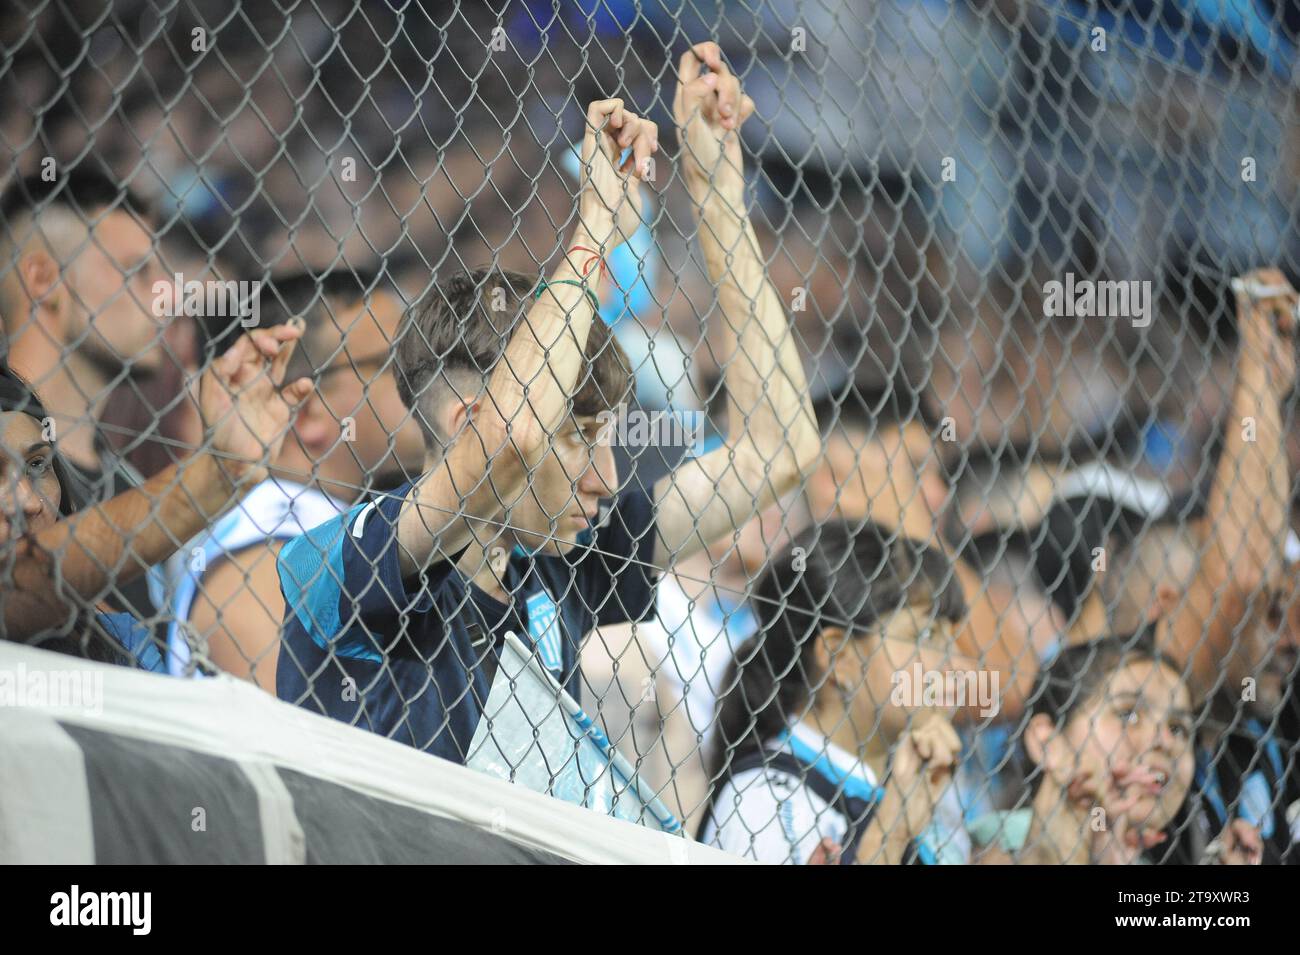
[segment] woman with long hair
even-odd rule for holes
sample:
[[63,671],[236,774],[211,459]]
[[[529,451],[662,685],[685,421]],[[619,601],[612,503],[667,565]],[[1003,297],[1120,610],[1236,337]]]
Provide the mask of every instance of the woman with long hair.
[[945,707],[903,686],[913,673],[943,674],[951,663],[954,626],[965,616],[965,604],[950,561],[941,552],[870,523],[860,526],[834,521],[806,529],[769,563],[753,595],[761,630],[735,654],[718,712],[716,746],[708,766],[715,793],[698,835],[702,841],[759,861],[781,863],[934,861],[926,838],[940,795],[948,784],[960,748]]

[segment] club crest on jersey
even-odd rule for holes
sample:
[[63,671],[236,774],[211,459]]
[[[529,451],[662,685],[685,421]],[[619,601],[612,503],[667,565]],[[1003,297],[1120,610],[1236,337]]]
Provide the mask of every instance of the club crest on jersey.
[[560,673],[563,669],[558,607],[550,594],[544,588],[528,597],[526,604],[529,633],[541,663],[549,670]]

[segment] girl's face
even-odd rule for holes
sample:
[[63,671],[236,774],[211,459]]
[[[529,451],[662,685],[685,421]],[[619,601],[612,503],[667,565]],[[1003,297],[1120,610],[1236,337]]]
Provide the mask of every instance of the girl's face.
[[18,534],[38,532],[54,524],[58,520],[61,497],[61,489],[53,467],[54,447],[43,437],[41,423],[30,415],[16,412],[0,412],[0,545],[7,543]]
[[953,703],[943,697],[943,675],[959,667],[953,647],[954,626],[950,621],[938,618],[933,605],[908,605],[885,618],[874,633],[842,641],[835,659],[835,677],[841,692],[851,696],[847,706],[858,734],[864,740],[879,731],[890,744],[905,731],[910,717],[922,709],[938,707],[950,712]]
[[1120,794],[1112,775],[1124,766],[1140,767],[1158,775],[1157,781],[1140,787],[1141,796],[1128,817],[1131,824],[1159,830],[1169,824],[1186,798],[1194,771],[1190,692],[1179,675],[1165,665],[1143,660],[1117,669],[1087,704],[1072,714],[1063,734],[1067,754],[1058,752],[1052,772],[1057,781],[1068,787],[1068,776],[1083,770],[1091,771],[1099,786],[1104,782],[1111,799],[1135,795],[1132,787]]

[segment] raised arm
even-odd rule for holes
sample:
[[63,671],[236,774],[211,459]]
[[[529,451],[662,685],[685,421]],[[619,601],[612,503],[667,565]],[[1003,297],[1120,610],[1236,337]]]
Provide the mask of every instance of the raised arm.
[[782,495],[798,487],[815,465],[821,445],[801,362],[784,306],[767,276],[759,244],[745,210],[744,177],[739,128],[755,108],[725,64],[715,43],[700,43],[682,57],[674,110],[681,143],[681,172],[699,216],[699,239],[709,275],[715,286],[722,319],[722,350],[732,358],[724,373],[729,398],[727,439],[719,449],[683,464],[656,486],[658,540],[655,561],[658,568],[696,552],[723,536],[736,531]]
[[[583,263],[592,257],[578,246],[607,255],[641,225],[640,181],[646,177],[646,161],[657,148],[657,125],[626,111],[618,98],[591,103],[582,150],[584,170],[576,225],[561,262],[505,347],[503,356],[478,395],[465,395],[444,424],[453,438],[444,459],[427,462],[426,471],[404,504],[398,526],[401,570],[408,576],[436,559],[449,557],[474,540],[485,541],[497,536],[511,506],[521,499],[554,434],[567,415],[567,403],[576,387],[595,310],[585,290],[595,279],[582,274]],[[625,149],[632,150],[624,162],[617,161]]]
[[183,544],[202,531],[267,474],[266,463],[277,454],[286,433],[293,406],[310,394],[311,381],[304,378],[280,389],[290,356],[301,333],[301,325],[288,325],[248,333],[206,370],[200,382],[199,405],[209,435],[196,454],[171,466],[141,485],[60,521],[43,531],[18,541],[13,566],[13,582],[2,599],[5,638],[23,639],[67,623],[80,601],[97,599],[110,585],[128,581],[148,567],[168,558]]
[[1223,448],[1203,521],[1202,555],[1192,582],[1171,613],[1171,650],[1189,663],[1194,687],[1201,696],[1213,686],[1243,621],[1265,609],[1265,586],[1281,570],[1288,527],[1289,469],[1282,428],[1281,401],[1295,382],[1296,293],[1278,269],[1258,269],[1243,278],[1238,295],[1239,354]]

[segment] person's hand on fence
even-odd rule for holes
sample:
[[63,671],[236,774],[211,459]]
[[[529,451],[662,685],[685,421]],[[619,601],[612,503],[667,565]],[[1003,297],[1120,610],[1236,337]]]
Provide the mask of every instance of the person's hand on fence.
[[625,109],[622,100],[616,98],[592,102],[588,108],[583,143],[579,210],[580,228],[588,236],[592,248],[608,252],[631,237],[643,223],[643,201],[639,184],[650,179],[652,155],[658,151],[658,125]]
[[842,857],[842,847],[831,838],[827,837],[820,840],[820,841],[806,862],[809,865],[839,865]]
[[[919,837],[930,824],[936,806],[944,790],[951,781],[962,745],[947,715],[942,710],[927,710],[916,716],[912,729],[899,741],[873,822],[884,842],[897,847]],[[887,856],[886,861],[898,861]]]
[[1195,573],[1171,614],[1161,648],[1178,661],[1187,661],[1196,700],[1207,698],[1223,676],[1225,661],[1240,663],[1244,658],[1236,650],[1246,629],[1257,626],[1254,616],[1263,605],[1260,599],[1274,574],[1280,572],[1281,551],[1289,528],[1291,475],[1286,450],[1282,400],[1293,386],[1296,373],[1295,343],[1297,293],[1278,268],[1260,268],[1230,280],[1236,296],[1239,342],[1236,377],[1225,418],[1231,425],[1223,429],[1223,451],[1219,457],[1201,525],[1206,535]]
[[[742,91],[739,80],[728,68],[716,43],[705,42],[694,45],[680,59],[678,84],[674,100],[674,116],[681,148],[680,160],[683,177],[693,194],[715,192],[738,207],[743,197],[743,161],[738,130],[754,111],[754,101]],[[708,72],[701,74],[701,66],[708,67]]]
[[1108,774],[1104,787],[1096,782],[1097,777],[1090,773],[1081,774],[1070,787],[1071,798],[1103,810],[1102,825],[1094,827],[1089,857],[1092,864],[1105,865],[1127,865],[1136,863],[1144,851],[1156,847],[1167,839],[1167,833],[1142,827],[1143,820],[1132,819],[1133,809],[1145,798],[1158,791],[1163,782],[1156,773],[1144,766],[1119,764]]
[[1230,821],[1212,845],[1215,865],[1261,865],[1263,858],[1263,842],[1261,834],[1257,828],[1245,820],[1239,818]]
[[202,421],[210,436],[209,448],[217,457],[223,473],[236,485],[256,483],[266,477],[269,462],[276,457],[287,433],[293,409],[311,394],[313,384],[305,377],[281,388],[288,364],[303,330],[300,319],[288,324],[245,333],[227,352],[213,362],[202,376],[199,385],[199,405]]

